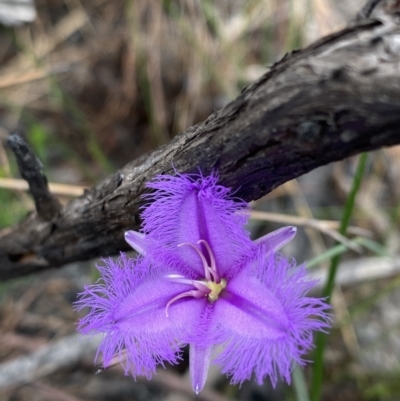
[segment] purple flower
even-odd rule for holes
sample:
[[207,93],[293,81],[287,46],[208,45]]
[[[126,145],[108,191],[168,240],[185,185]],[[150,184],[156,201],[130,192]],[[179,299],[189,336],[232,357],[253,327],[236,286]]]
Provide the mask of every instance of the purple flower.
[[241,383],[254,375],[259,384],[268,376],[274,386],[280,376],[290,383],[290,373],[294,362],[304,366],[303,356],[313,345],[312,330],[326,330],[329,326],[328,306],[322,299],[305,296],[316,283],[308,279],[304,266],[298,266],[276,252],[295,236],[295,227],[286,227],[273,232],[253,242],[244,228],[248,217],[247,204],[230,196],[230,190],[217,184],[217,176],[179,175],[177,177],[161,176],[147,186],[155,190],[148,198],[151,202],[143,211],[143,233],[128,231],[125,236],[128,243],[141,254],[135,261],[122,254],[118,260],[107,259],[99,269],[104,282],[86,287],[77,304],[78,309],[90,306],[91,312],[80,321],[79,330],[84,333],[95,331],[105,333],[98,354],[102,353],[104,366],[109,366],[116,357],[123,363],[126,373],[151,377],[158,364],[179,362],[181,346],[190,345],[190,366],[193,390],[198,394],[204,386],[210,361],[220,365],[222,372],[230,376],[232,383]]

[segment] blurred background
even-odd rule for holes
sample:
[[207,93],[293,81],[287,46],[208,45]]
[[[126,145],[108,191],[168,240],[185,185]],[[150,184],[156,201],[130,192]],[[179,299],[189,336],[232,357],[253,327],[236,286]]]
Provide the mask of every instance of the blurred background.
[[[34,207],[24,182],[20,180],[15,161],[4,142],[10,130],[21,128],[43,164],[53,190],[64,203],[135,158],[169,141],[175,135],[207,117],[236,97],[244,86],[254,81],[287,52],[300,48],[329,33],[345,26],[363,4],[361,0],[60,0],[0,0],[0,230],[21,221]],[[340,286],[332,297],[335,318],[324,360],[326,370],[322,399],[350,401],[400,400],[400,285],[399,234],[400,148],[393,147],[369,155],[367,170],[349,232],[352,243],[337,235],[338,224],[354,173],[357,158],[324,167],[284,185],[253,204],[254,212],[249,227],[254,238],[283,225],[299,225],[299,234],[283,251],[301,262],[305,261],[314,275],[323,278],[332,254],[343,254],[338,280]],[[45,400],[59,401],[189,400],[194,399],[190,389],[186,356],[180,366],[163,370],[150,382],[124,377],[120,367],[111,368],[97,375],[93,363],[95,344],[85,345],[74,335],[78,315],[70,308],[82,286],[96,279],[95,261],[71,264],[60,269],[0,284],[0,401]],[[294,377],[294,386],[280,385],[273,391],[267,379],[263,387],[249,381],[240,388],[232,385],[215,370],[211,370],[207,388],[201,396],[202,400],[301,400],[301,384],[310,383],[310,367],[301,378]],[[55,352],[18,382],[8,378],[21,376],[21,371],[10,372],[11,361],[29,366],[23,356],[34,356],[37,350],[54,348]],[[52,368],[41,369],[50,359]],[[68,359],[74,349],[79,356]]]

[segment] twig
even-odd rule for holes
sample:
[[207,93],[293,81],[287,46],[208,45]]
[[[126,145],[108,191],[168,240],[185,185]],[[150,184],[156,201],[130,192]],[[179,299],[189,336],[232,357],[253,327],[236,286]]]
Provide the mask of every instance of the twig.
[[[357,252],[361,252],[361,248],[359,245],[348,239],[335,230],[338,226],[338,221],[311,219],[299,216],[294,216],[276,213],[256,211],[251,211],[250,218],[254,219],[287,224],[292,224],[298,226],[310,227],[320,231],[330,236],[337,241],[342,243],[351,249]],[[371,233],[367,230],[357,227],[350,227],[348,231],[350,233],[363,236],[370,237]]]
[[[400,262],[398,257],[388,258],[390,257],[366,257],[347,261],[341,263],[338,269],[338,273],[336,279],[336,284],[339,286],[353,286],[368,281],[372,281],[386,278],[394,276],[400,273]],[[312,278],[319,280],[317,287],[321,289],[327,277],[327,273],[326,269],[318,269],[310,272]]]
[[[49,182],[48,185],[49,189],[52,194],[57,195],[72,197],[77,197],[83,195],[86,188],[84,186],[54,183]],[[19,191],[24,191],[29,190],[29,186],[27,182],[23,180],[19,179],[9,178],[0,178],[0,188],[9,189]]]
[[0,331],[0,347],[6,348],[9,352],[10,349],[17,348],[27,351],[36,351],[39,347],[45,343],[45,340],[40,338],[38,339],[25,335],[16,334],[15,332],[4,332]]
[[62,368],[74,365],[83,358],[90,355],[94,355],[100,343],[101,336],[83,336],[75,333],[56,342],[40,348],[39,350],[0,365],[0,388],[6,388],[21,385],[33,381],[50,374]]
[[364,19],[365,18],[369,18],[375,13],[375,9],[380,5],[380,3],[384,4],[388,2],[387,1],[377,0],[368,0],[368,1],[357,15],[356,20]]
[[35,202],[36,209],[40,217],[47,221],[50,221],[57,216],[61,209],[61,206],[57,199],[51,194],[49,190],[46,176],[42,172],[43,166],[34,154],[20,134],[14,132],[8,137],[7,142],[14,153],[17,160],[18,166],[22,177],[28,182],[30,190]]
[[55,401],[82,401],[81,399],[74,396],[60,389],[51,386],[41,381],[37,381],[31,385],[34,390],[36,390],[35,392],[43,393],[43,397],[50,400]]
[[[94,355],[101,341],[101,335],[95,336],[83,336],[79,334],[73,334],[62,339],[54,343],[43,347],[36,351],[0,365],[0,389],[3,389],[28,383],[50,374],[62,368],[72,366],[86,357]],[[171,391],[176,391],[194,397],[193,391],[189,385],[185,383],[172,373],[160,368],[154,377],[154,381]],[[227,401],[226,397],[223,396],[210,389],[205,389],[200,395],[198,400],[209,401]]]
[[[154,382],[158,383],[168,390],[180,393],[194,399],[195,395],[189,383],[182,381],[182,379],[174,374],[164,369],[158,369],[157,373],[154,377]],[[229,401],[226,397],[206,387],[199,395],[196,399],[200,401]]]

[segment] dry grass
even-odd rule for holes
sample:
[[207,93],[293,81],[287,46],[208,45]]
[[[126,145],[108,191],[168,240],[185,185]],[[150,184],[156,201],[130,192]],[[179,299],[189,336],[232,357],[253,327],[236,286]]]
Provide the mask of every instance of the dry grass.
[[[0,140],[5,139],[9,130],[22,127],[46,168],[46,173],[51,181],[62,184],[51,187],[61,196],[72,196],[129,161],[168,141],[175,135],[201,120],[236,96],[244,86],[261,76],[274,61],[288,51],[300,47],[344,25],[357,1],[309,0],[126,0],[37,0],[38,17],[32,24],[0,32]],[[356,261],[361,248],[364,257],[385,254],[394,259],[399,257],[399,210],[400,166],[398,162],[398,148],[378,152],[371,158],[368,174],[358,198],[357,209],[349,240],[338,236],[337,225],[343,201],[348,193],[355,161],[349,160],[283,186],[256,203],[251,227],[256,236],[273,228],[272,220],[308,227],[286,250],[301,260],[309,260],[318,255],[328,255],[333,245],[332,237],[351,249],[346,255]],[[394,344],[400,318],[396,318],[395,300],[399,290],[399,278],[386,278],[345,288],[335,294],[334,305],[337,322],[326,357],[328,374],[325,386],[324,400],[394,400],[400,398],[400,388],[392,377],[397,373],[395,363],[385,364],[385,357],[381,357],[380,374],[375,374],[371,362],[376,354],[400,357],[400,350]],[[79,265],[34,279],[25,279],[0,288],[0,357],[2,362],[15,358],[74,331],[76,316],[72,314],[70,304],[85,281],[94,277],[89,265]],[[23,386],[0,393],[0,400],[50,399],[55,400],[101,399],[164,399],[165,391],[187,398],[187,386],[176,371],[167,381],[163,375],[155,387],[123,380],[117,371],[94,377],[90,361],[84,361],[78,366],[72,366],[32,385]],[[19,221],[33,207],[24,185],[19,179],[13,159],[0,141],[0,228]],[[214,380],[227,398],[243,397],[255,389],[246,385],[240,390],[228,387],[217,375]],[[375,241],[357,242],[366,232]],[[295,399],[291,390],[287,390],[287,400]],[[387,338],[381,331],[388,327]],[[111,395],[107,398],[105,392],[108,387]],[[211,392],[210,398],[219,396]]]

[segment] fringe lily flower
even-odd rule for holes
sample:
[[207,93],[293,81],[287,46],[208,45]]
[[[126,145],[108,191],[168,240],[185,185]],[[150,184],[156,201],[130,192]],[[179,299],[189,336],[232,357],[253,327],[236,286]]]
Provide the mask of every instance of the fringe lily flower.
[[276,252],[295,236],[295,227],[286,227],[273,232],[253,242],[244,227],[248,217],[247,203],[233,199],[228,188],[218,185],[216,176],[178,175],[177,177],[161,176],[147,185],[155,191],[148,196],[150,203],[143,212],[143,232],[128,231],[125,236],[127,241],[140,255],[135,261],[122,254],[118,260],[107,259],[99,269],[104,281],[86,287],[77,304],[77,308],[90,307],[90,313],[80,321],[79,330],[84,333],[95,331],[105,333],[98,353],[102,354],[104,366],[109,366],[117,357],[124,365],[127,374],[152,376],[158,364],[179,362],[181,348],[189,343],[190,369],[193,389],[198,394],[204,386],[210,362],[220,365],[222,372],[230,376],[232,383],[240,383],[254,376],[259,384],[268,376],[274,386],[280,377],[290,383],[290,373],[294,362],[304,366],[303,356],[313,346],[312,332],[329,328],[328,306],[322,299],[305,296],[316,283],[309,280],[304,266],[298,266]]

